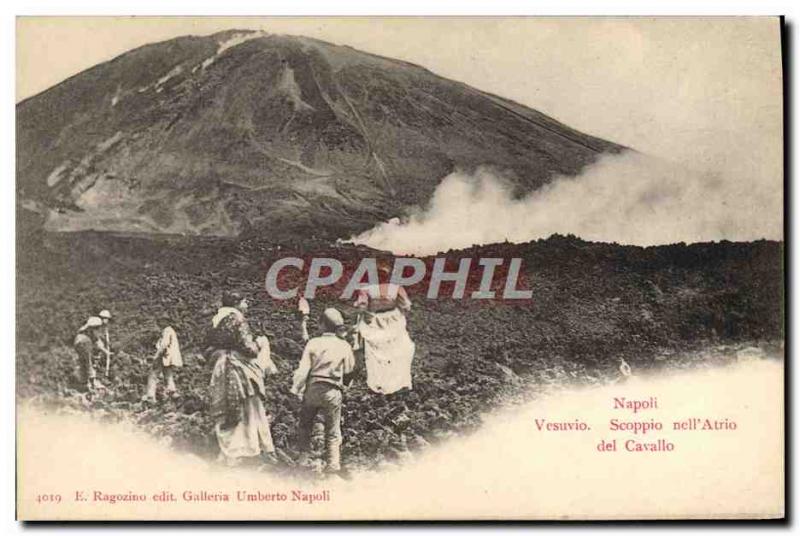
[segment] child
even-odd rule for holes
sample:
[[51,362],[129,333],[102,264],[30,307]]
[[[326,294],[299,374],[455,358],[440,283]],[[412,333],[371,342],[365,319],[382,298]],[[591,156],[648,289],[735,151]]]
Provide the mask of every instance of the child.
[[327,462],[326,472],[335,473],[341,471],[340,450],[342,441],[341,424],[342,401],[345,377],[353,371],[355,360],[350,344],[341,338],[346,330],[343,317],[336,308],[327,308],[321,318],[324,334],[308,341],[297,369],[293,377],[292,392],[303,401],[299,419],[298,441],[301,454],[300,464],[305,465],[308,461],[312,428],[318,411],[323,413],[325,429],[325,443]]

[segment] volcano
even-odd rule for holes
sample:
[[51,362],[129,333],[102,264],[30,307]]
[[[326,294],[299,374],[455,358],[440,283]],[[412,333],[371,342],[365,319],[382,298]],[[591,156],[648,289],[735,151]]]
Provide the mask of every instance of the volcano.
[[557,176],[577,174],[604,153],[619,153],[626,148],[579,132],[535,110],[436,75],[419,66],[304,37],[234,30],[203,37],[189,36],[140,47],[83,72],[17,105],[17,218],[34,215],[47,231],[94,230],[143,233],[235,236],[249,233],[340,238],[362,231],[429,200],[441,179],[453,171],[488,166],[502,174],[521,194],[541,187]]

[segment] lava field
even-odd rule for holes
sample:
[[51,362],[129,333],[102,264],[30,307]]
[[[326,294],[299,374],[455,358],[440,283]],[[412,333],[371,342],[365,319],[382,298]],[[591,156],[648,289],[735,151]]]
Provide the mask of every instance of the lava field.
[[[414,390],[404,396],[386,397],[370,393],[361,378],[345,393],[343,461],[351,467],[370,469],[393,463],[410,452],[474,430],[491,409],[526,399],[555,386],[616,381],[621,357],[640,375],[667,369],[725,364],[731,353],[701,353],[693,350],[739,344],[772,344],[783,349],[783,244],[776,242],[681,244],[646,248],[597,243],[559,235],[525,244],[498,244],[440,254],[450,259],[486,257],[523,258],[523,281],[534,297],[521,302],[459,300],[443,297],[431,301],[409,289],[414,305],[408,316],[409,331],[417,347],[413,370]],[[293,441],[299,404],[289,392],[290,379],[303,347],[294,303],[274,301],[264,291],[264,276],[271,262],[284,256],[328,256],[355,263],[364,257],[387,255],[361,247],[321,240],[285,240],[126,236],[91,232],[59,234],[37,233],[17,241],[17,400],[34,399],[67,410],[91,412],[103,420],[127,419],[179,449],[211,460],[217,453],[207,413],[207,389],[213,364],[202,360],[200,347],[223,290],[238,290],[250,299],[249,319],[255,333],[269,336],[279,373],[268,381],[267,408],[272,417],[272,432],[282,463],[288,470],[297,454]],[[108,379],[101,376],[109,392],[89,399],[73,390],[76,365],[71,343],[78,326],[103,307],[116,315],[110,336],[114,355]],[[180,338],[185,365],[176,376],[182,397],[166,401],[159,390],[159,404],[145,407],[140,401],[162,316],[168,315]],[[312,302],[312,336],[317,328],[313,315],[329,305],[342,305],[334,295],[324,293]]]

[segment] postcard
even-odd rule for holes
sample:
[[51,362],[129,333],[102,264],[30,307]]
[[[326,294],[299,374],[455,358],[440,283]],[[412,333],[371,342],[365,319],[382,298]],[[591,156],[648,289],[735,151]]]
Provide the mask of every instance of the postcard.
[[16,410],[17,515],[20,520],[174,520],[343,521],[779,519],[785,517],[785,325],[782,19],[775,17],[261,18],[121,17],[21,17],[17,19],[16,140]]

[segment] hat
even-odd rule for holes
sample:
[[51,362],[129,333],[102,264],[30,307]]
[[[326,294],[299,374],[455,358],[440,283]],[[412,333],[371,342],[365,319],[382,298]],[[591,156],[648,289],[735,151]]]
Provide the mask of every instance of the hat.
[[222,300],[222,305],[226,307],[234,307],[238,305],[242,300],[242,296],[237,292],[231,291],[227,291],[223,293]]
[[103,325],[101,318],[94,316],[89,317],[85,324],[78,330],[82,332],[86,330],[86,329],[100,327]]
[[344,320],[342,315],[337,309],[333,308],[326,308],[322,315],[322,319],[325,324],[332,329],[338,329],[344,327]]
[[111,319],[112,317],[110,311],[106,310],[102,310],[99,314],[98,316],[102,319]]

